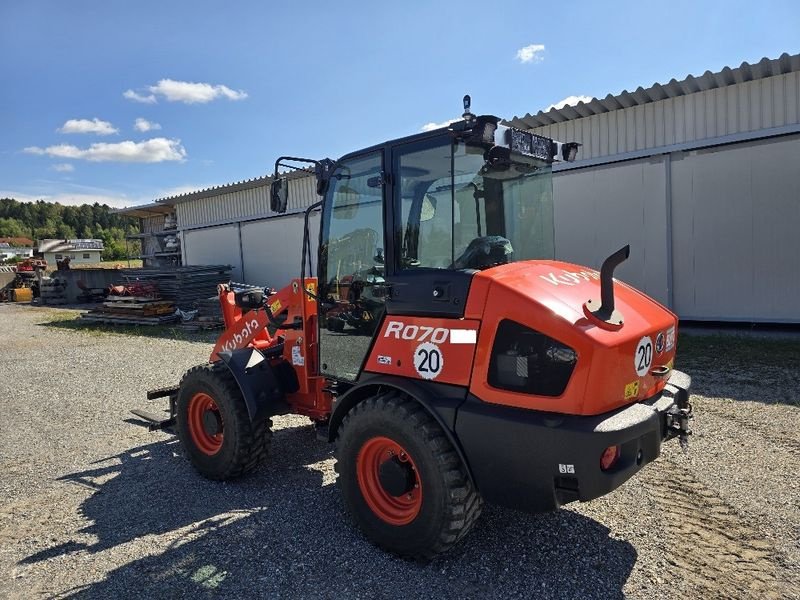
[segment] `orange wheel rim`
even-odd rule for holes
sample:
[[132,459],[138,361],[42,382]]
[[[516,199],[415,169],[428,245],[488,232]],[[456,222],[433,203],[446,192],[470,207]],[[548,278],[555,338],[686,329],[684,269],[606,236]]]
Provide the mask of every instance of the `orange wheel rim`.
[[[386,437],[372,437],[364,443],[358,454],[356,471],[358,483],[363,497],[372,512],[386,523],[397,526],[407,525],[417,517],[422,505],[422,485],[416,465],[409,453],[398,443]],[[393,485],[387,490],[387,471],[394,476],[392,481]]]
[[223,441],[223,430],[222,417],[218,407],[212,397],[205,393],[199,392],[190,399],[188,407],[188,426],[191,437],[196,447],[203,453],[210,456],[216,454],[221,448]]

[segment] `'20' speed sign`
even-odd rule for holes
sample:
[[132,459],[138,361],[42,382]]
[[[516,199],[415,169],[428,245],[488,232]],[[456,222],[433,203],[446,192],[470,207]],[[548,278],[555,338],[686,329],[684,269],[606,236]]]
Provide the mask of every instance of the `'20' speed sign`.
[[648,372],[652,363],[653,357],[653,344],[652,339],[648,336],[644,336],[638,343],[634,358],[634,366],[636,371],[639,376],[645,376]]
[[444,358],[438,345],[430,342],[425,342],[418,345],[414,352],[414,365],[417,372],[423,379],[434,379],[440,374],[444,364]]

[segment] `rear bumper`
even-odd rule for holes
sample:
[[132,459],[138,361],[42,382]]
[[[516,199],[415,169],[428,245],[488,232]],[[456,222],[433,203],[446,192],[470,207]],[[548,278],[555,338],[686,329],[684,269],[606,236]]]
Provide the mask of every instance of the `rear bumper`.
[[[652,398],[599,416],[574,416],[532,411],[483,402],[472,395],[458,410],[455,431],[463,449],[479,491],[486,501],[530,512],[549,511],[569,502],[595,499],[615,489],[659,456],[662,442],[679,434],[678,415],[681,408],[688,409],[688,392],[691,382],[688,375],[674,370],[663,392]],[[607,472],[600,469],[600,458],[606,447],[620,445],[622,455]]]

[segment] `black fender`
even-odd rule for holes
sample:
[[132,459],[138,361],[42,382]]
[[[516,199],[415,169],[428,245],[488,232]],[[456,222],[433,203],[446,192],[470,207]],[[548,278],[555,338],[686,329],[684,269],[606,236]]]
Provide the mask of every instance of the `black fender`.
[[445,384],[421,383],[409,379],[387,375],[376,375],[364,374],[361,380],[336,399],[328,424],[328,442],[334,442],[343,420],[347,413],[360,402],[382,391],[393,389],[403,392],[417,402],[435,419],[454,448],[465,467],[472,484],[477,487],[471,468],[461,445],[455,433],[455,421],[458,408],[466,400],[467,388]]
[[248,347],[231,351],[218,352],[220,359],[227,367],[234,378],[242,394],[251,422],[286,412],[287,408],[284,387],[278,374],[262,352],[254,348]]

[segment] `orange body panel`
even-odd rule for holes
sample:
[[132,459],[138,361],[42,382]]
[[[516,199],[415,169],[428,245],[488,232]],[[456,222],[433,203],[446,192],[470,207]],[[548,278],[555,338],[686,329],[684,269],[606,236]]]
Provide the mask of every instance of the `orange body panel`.
[[[599,274],[594,270],[555,261],[523,261],[493,268],[475,274],[465,307],[465,319],[401,316],[385,316],[364,366],[364,371],[467,387],[472,394],[488,403],[576,415],[598,415],[651,396],[662,390],[666,377],[651,374],[655,367],[672,367],[675,353],[677,317],[663,306],[623,283],[614,281],[615,303],[625,322],[617,331],[599,327],[584,314],[584,302],[600,297]],[[285,312],[287,324],[300,320],[304,328],[280,330],[280,336],[270,336],[265,311],[240,312],[226,286],[220,286],[220,299],[226,324],[210,358],[216,361],[219,352],[252,346],[264,350],[284,340],[283,358],[295,369],[301,389],[286,397],[294,412],[321,420],[329,416],[333,397],[325,390],[326,378],[318,375],[317,304],[313,298],[302,293],[297,279],[267,299],[275,317]],[[577,353],[577,363],[562,396],[552,397],[495,388],[489,384],[490,361],[498,325],[507,318],[569,346]],[[646,370],[637,370],[637,348],[647,339],[652,347],[652,359]],[[315,292],[316,280],[308,278],[305,285]]]
[[[269,297],[267,303],[274,317],[286,314],[285,323],[293,323],[299,320],[304,326],[300,329],[281,329],[274,337],[266,330],[269,322],[265,310],[243,312],[234,304],[234,294],[225,286],[218,287],[226,328],[218,340],[209,360],[219,360],[218,353],[251,346],[263,350],[278,344],[282,340],[284,344],[283,357],[294,369],[299,383],[299,391],[287,395],[286,399],[292,408],[292,412],[304,415],[316,420],[322,420],[328,417],[331,410],[332,396],[324,390],[326,386],[325,378],[318,375],[319,371],[317,363],[317,304],[314,298],[302,292],[299,279],[294,279],[290,284]],[[312,294],[316,294],[316,278],[305,278],[305,286]]]
[[[625,284],[614,281],[616,308],[624,317],[624,325],[617,331],[602,330],[584,315],[583,305],[587,300],[600,298],[599,273],[576,265],[552,261],[525,261],[497,267],[475,274],[475,281],[484,280],[489,283],[469,391],[484,401],[517,407],[571,414],[589,415],[600,414],[651,396],[663,388],[665,379],[651,374],[653,368],[663,366],[672,367],[675,351],[677,317],[666,308]],[[490,358],[497,326],[504,319],[510,319],[549,336],[575,350],[578,362],[563,394],[558,397],[548,397],[497,389],[488,384]],[[644,338],[651,338],[653,360],[644,375],[636,371],[637,347]],[[471,289],[467,307],[473,306]],[[482,296],[485,283],[476,288]]]
[[469,386],[480,321],[472,319],[457,319],[399,316],[386,316],[364,367],[364,371],[393,375],[415,379],[466,386]]

